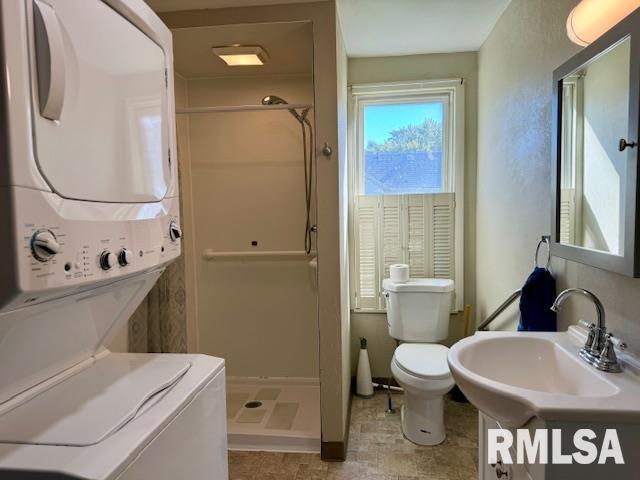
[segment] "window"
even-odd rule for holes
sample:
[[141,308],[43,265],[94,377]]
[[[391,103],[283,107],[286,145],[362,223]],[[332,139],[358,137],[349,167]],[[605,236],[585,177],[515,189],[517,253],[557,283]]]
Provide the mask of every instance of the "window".
[[352,87],[353,115],[350,122],[350,179],[351,287],[353,307],[358,310],[384,310],[385,306],[381,288],[383,278],[389,277],[389,265],[396,263],[408,263],[412,277],[452,278],[456,284],[456,298],[452,310],[462,309],[462,277],[463,93],[461,80],[403,84],[363,85]]
[[435,99],[430,101],[419,101],[410,103],[401,100],[391,103],[364,103],[362,115],[364,147],[362,164],[364,184],[361,192],[366,195],[412,194],[438,193],[446,190],[443,174],[443,131],[445,108],[445,101]]

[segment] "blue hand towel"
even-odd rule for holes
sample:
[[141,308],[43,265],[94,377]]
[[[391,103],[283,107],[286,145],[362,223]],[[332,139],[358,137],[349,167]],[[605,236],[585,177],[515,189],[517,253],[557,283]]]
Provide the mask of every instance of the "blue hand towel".
[[518,331],[557,331],[556,313],[550,310],[556,297],[556,286],[555,279],[551,273],[545,268],[536,267],[527,279],[523,287],[519,305],[520,311],[520,321],[518,327]]

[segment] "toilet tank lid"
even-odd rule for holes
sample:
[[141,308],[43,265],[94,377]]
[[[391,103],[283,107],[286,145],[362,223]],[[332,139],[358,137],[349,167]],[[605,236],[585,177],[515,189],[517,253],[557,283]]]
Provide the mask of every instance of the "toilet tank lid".
[[405,282],[395,282],[390,279],[383,279],[383,289],[393,292],[420,292],[443,293],[454,291],[454,282],[449,279],[417,278],[412,278]]

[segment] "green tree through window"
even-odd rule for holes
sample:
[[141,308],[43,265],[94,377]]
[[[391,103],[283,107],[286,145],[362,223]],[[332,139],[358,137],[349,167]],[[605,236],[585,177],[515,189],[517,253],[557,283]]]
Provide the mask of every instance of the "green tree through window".
[[442,150],[442,123],[430,118],[426,118],[422,124],[414,125],[409,125],[389,132],[389,137],[382,142],[369,141],[366,146],[366,152],[376,153],[399,152],[426,152],[430,153]]

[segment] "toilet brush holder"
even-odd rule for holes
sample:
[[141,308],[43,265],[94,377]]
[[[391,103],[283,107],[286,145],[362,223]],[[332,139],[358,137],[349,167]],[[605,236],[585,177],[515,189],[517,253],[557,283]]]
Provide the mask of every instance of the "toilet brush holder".
[[365,338],[360,338],[360,351],[357,372],[356,395],[363,398],[370,398],[374,395],[370,364],[367,349],[367,342]]

